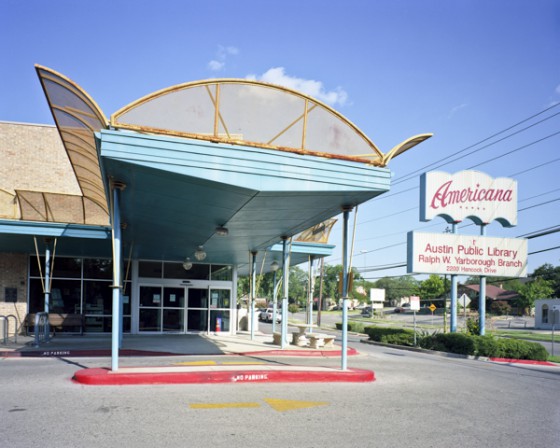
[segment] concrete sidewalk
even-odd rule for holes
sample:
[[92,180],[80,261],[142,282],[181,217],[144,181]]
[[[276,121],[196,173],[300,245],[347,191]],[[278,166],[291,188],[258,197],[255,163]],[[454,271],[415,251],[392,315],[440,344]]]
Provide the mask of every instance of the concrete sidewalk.
[[[326,367],[304,366],[274,362],[274,358],[293,359],[299,357],[310,357],[317,359],[324,357],[341,357],[341,347],[314,349],[289,345],[284,349],[272,344],[272,335],[240,333],[233,335],[217,333],[195,335],[124,335],[118,361],[131,357],[142,362],[140,367],[121,367],[112,372],[109,367],[81,369],[75,373],[73,380],[81,384],[96,385],[207,383],[272,382],[363,382],[374,381],[375,376],[373,371],[352,369],[343,370]],[[36,348],[33,338],[18,336],[16,343],[12,340],[0,347],[0,358],[58,357],[62,358],[83,357],[111,357],[111,335],[89,335],[79,336],[57,335],[48,342]],[[239,362],[230,362],[223,364],[211,361],[204,365],[199,362],[175,364],[171,358],[183,356],[232,356],[239,355]],[[169,357],[169,366],[156,365],[152,360],[156,357]],[[260,362],[251,364],[243,361],[242,356],[259,357]],[[357,354],[356,350],[348,348],[348,356]]]

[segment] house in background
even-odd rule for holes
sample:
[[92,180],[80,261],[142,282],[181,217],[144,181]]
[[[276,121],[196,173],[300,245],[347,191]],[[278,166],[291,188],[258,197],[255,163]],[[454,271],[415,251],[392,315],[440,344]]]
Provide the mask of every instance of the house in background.
[[[486,284],[486,309],[492,310],[492,304],[499,301],[504,302],[511,306],[512,313],[516,312],[515,300],[520,296],[516,291],[510,290],[505,290],[497,286],[490,284]],[[460,285],[460,294],[465,293],[471,300],[469,307],[473,309],[478,309],[480,288],[479,284],[471,284],[467,285]]]

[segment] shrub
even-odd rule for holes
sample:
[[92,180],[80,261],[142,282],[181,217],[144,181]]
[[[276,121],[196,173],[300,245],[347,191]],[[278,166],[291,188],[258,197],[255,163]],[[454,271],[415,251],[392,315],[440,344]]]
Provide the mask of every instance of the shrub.
[[385,343],[406,346],[414,346],[414,333],[409,331],[403,331],[403,333],[386,335],[381,337],[381,342]]
[[503,315],[507,315],[511,314],[511,310],[512,310],[511,306],[505,301],[496,301],[491,304],[491,305],[490,309],[492,313],[499,316]]
[[[350,331],[360,333],[364,333],[364,324],[360,322],[349,321],[348,323],[347,321],[347,330]],[[340,322],[335,324],[338,330],[342,330],[342,322],[341,324]]]
[[[421,338],[421,344],[426,343],[433,347],[438,347],[430,349],[434,350],[434,349],[447,352],[467,355],[469,354],[473,354],[475,346],[473,338],[467,335],[460,333],[448,333],[444,334],[436,334],[430,337]],[[420,346],[424,348],[429,348],[422,345]]]
[[548,359],[548,353],[544,347],[539,343],[520,340],[503,338],[498,340],[500,348],[500,353],[499,357],[505,358],[539,360],[543,361]]
[[382,327],[368,326],[363,330],[369,337],[369,339],[374,341],[392,344],[403,345],[408,345],[412,346],[414,342],[414,332],[411,330],[395,328],[386,328]]
[[493,357],[502,357],[500,344],[498,340],[493,337],[489,335],[483,336],[473,336],[475,346],[475,350],[474,355],[478,356]]
[[480,332],[480,328],[478,319],[469,317],[466,323],[467,333],[471,335],[478,335]]
[[[543,361],[548,359],[548,351],[539,343],[520,340],[494,337],[490,335],[481,336],[458,333],[444,333],[424,334],[417,337],[417,345],[425,349],[459,354],[492,357],[499,358],[526,359]],[[414,342],[414,332],[407,329],[389,328],[369,326],[364,328],[364,332],[368,335],[370,340],[384,343],[408,346],[412,346]]]

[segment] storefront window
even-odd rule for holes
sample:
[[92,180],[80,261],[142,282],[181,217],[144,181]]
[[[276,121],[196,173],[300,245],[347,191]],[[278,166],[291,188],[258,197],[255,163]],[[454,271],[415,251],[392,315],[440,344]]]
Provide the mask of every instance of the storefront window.
[[232,266],[228,265],[211,265],[211,280],[220,281],[232,281]]
[[[49,312],[52,313],[68,314],[80,313],[81,289],[81,282],[78,280],[69,280],[53,279],[51,285],[51,293],[49,299]],[[43,291],[43,287],[40,279],[30,279],[30,289],[29,312],[33,313],[45,311],[45,295]]]
[[184,270],[182,263],[174,263],[168,262],[164,264],[164,278],[171,279],[187,279],[208,280],[210,277],[210,265],[206,264],[193,264],[192,268],[188,270]]
[[[63,278],[80,278],[82,273],[81,269],[82,267],[81,259],[75,258],[54,257],[50,261],[50,267],[53,268],[50,274],[52,277]],[[30,276],[35,277],[40,277],[45,275],[45,257],[43,256],[39,257],[39,261],[41,265],[40,270],[37,261],[37,257],[30,257]]]
[[84,278],[93,279],[112,279],[113,275],[113,265],[111,259],[84,259]]
[[[83,314],[85,318],[85,332],[110,332],[112,328],[112,261],[107,259],[83,259],[74,258],[54,257],[54,267],[51,277],[51,291],[49,303],[49,312],[64,314]],[[41,273],[44,281],[44,257],[39,257],[42,263],[40,272],[36,257],[30,256],[29,301],[29,313],[43,312],[45,308],[45,301]],[[130,332],[131,324],[130,281],[125,281],[123,291],[123,332]]]
[[162,262],[144,261],[139,261],[139,276],[147,278],[162,278]]

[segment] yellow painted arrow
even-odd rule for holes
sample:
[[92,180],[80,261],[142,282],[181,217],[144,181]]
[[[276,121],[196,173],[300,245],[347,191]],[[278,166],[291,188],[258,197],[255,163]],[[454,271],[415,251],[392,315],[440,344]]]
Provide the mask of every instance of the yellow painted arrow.
[[328,405],[328,402],[297,401],[295,400],[273,399],[263,399],[268,404],[275,410],[281,412],[299,409]]
[[[302,401],[278,399],[264,399],[265,402],[276,411],[281,412],[289,411],[299,409],[309,408],[328,405],[328,402],[322,402]],[[213,409],[236,408],[254,408],[262,406],[258,403],[252,402],[233,402],[231,403],[200,403],[190,404],[189,407],[193,409]]]

